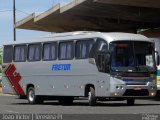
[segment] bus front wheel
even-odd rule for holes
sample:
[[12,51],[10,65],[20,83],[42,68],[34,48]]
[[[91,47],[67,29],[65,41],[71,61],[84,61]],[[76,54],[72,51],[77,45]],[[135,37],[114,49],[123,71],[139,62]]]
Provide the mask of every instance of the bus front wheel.
[[28,90],[27,94],[27,98],[30,104],[39,104],[43,103],[43,99],[42,98],[35,95],[35,91],[34,87],[29,87]]
[[89,105],[92,106],[94,106],[96,103],[95,91],[96,90],[92,87],[89,88],[88,97]]

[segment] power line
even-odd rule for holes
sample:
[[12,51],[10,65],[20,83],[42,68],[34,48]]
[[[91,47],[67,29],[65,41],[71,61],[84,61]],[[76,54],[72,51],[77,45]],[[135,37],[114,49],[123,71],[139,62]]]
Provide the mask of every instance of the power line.
[[0,12],[9,12],[14,10],[0,10]]
[[22,13],[23,13],[27,15],[31,15],[30,14],[21,10],[17,9],[15,10]]
[[[27,15],[29,15],[31,14],[18,9],[15,10],[18,12],[20,12]],[[12,12],[14,10],[0,10],[0,12]]]
[[15,0],[13,0],[13,37],[15,42],[16,40],[16,30],[15,26],[16,22],[16,5]]

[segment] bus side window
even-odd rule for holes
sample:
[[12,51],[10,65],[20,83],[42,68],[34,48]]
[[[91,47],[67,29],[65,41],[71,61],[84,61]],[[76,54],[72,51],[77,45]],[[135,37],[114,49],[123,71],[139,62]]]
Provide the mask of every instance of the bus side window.
[[6,63],[11,63],[13,58],[13,46],[11,45],[7,45],[9,46],[4,46],[3,58],[3,62]]
[[72,60],[74,57],[74,42],[73,41],[70,41],[66,42],[60,42],[59,45],[59,52],[58,50],[59,54],[59,59],[62,60]]
[[40,61],[41,60],[41,56],[42,46],[41,44],[31,44],[30,46],[29,44],[28,50],[29,48],[28,53],[28,61]]
[[14,61],[17,62],[22,62],[26,61],[27,55],[27,46],[25,45],[17,45],[19,46],[15,46],[14,49]]
[[57,43],[44,43],[43,48],[43,59],[44,61],[55,60],[57,59]]
[[87,59],[89,56],[89,54],[94,42],[94,40],[90,39],[92,40],[80,40],[76,42],[76,59]]

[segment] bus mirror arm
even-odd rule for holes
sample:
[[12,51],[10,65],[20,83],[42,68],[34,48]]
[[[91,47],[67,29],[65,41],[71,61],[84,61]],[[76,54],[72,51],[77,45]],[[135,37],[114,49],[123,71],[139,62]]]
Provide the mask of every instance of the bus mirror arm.
[[110,52],[107,52],[105,56],[107,57],[105,57],[106,59],[106,64],[109,65],[110,63]]
[[100,57],[104,56],[103,57],[105,61],[105,64],[108,64],[106,65],[110,64],[110,52],[108,51],[109,52],[99,51],[97,54],[97,59],[103,59]]
[[110,58],[110,53],[109,52],[99,51],[97,54],[97,61],[96,59],[97,63],[98,67],[99,67],[99,71],[103,72],[107,72],[108,74],[109,70]]
[[155,51],[156,57],[156,64],[159,65],[159,64],[160,60],[159,62],[160,58],[158,51]]

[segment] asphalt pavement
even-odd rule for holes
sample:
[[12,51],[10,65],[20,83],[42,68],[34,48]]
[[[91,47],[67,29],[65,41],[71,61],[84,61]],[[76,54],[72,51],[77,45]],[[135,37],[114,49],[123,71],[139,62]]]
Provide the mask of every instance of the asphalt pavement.
[[[75,100],[73,104],[74,105],[67,106],[63,106],[58,103],[58,101],[45,101],[44,104],[40,105],[30,105],[27,100],[23,99],[18,99],[17,96],[5,96],[1,95],[0,98],[0,113],[3,114],[59,114],[66,115],[66,118],[72,120],[71,118],[80,118],[84,120],[85,119],[80,117],[84,117],[89,119],[86,120],[93,120],[97,118],[98,116],[103,118],[104,119],[106,118],[106,114],[108,116],[107,120],[111,117],[112,118],[112,120],[120,120],[120,116],[125,120],[125,118],[132,120],[132,119],[136,119],[137,115],[141,115],[138,117],[142,118],[143,115],[151,115],[160,114],[160,101],[152,100],[136,100],[135,105],[136,106],[128,106],[126,105],[126,101],[117,101],[107,102],[109,101],[102,102],[98,102],[96,106],[92,107],[88,105],[87,100]],[[155,120],[160,120],[160,115],[158,119]],[[70,116],[75,116],[70,118],[69,115]],[[116,117],[113,119],[112,117]],[[92,117],[92,118],[89,117],[93,116]]]

